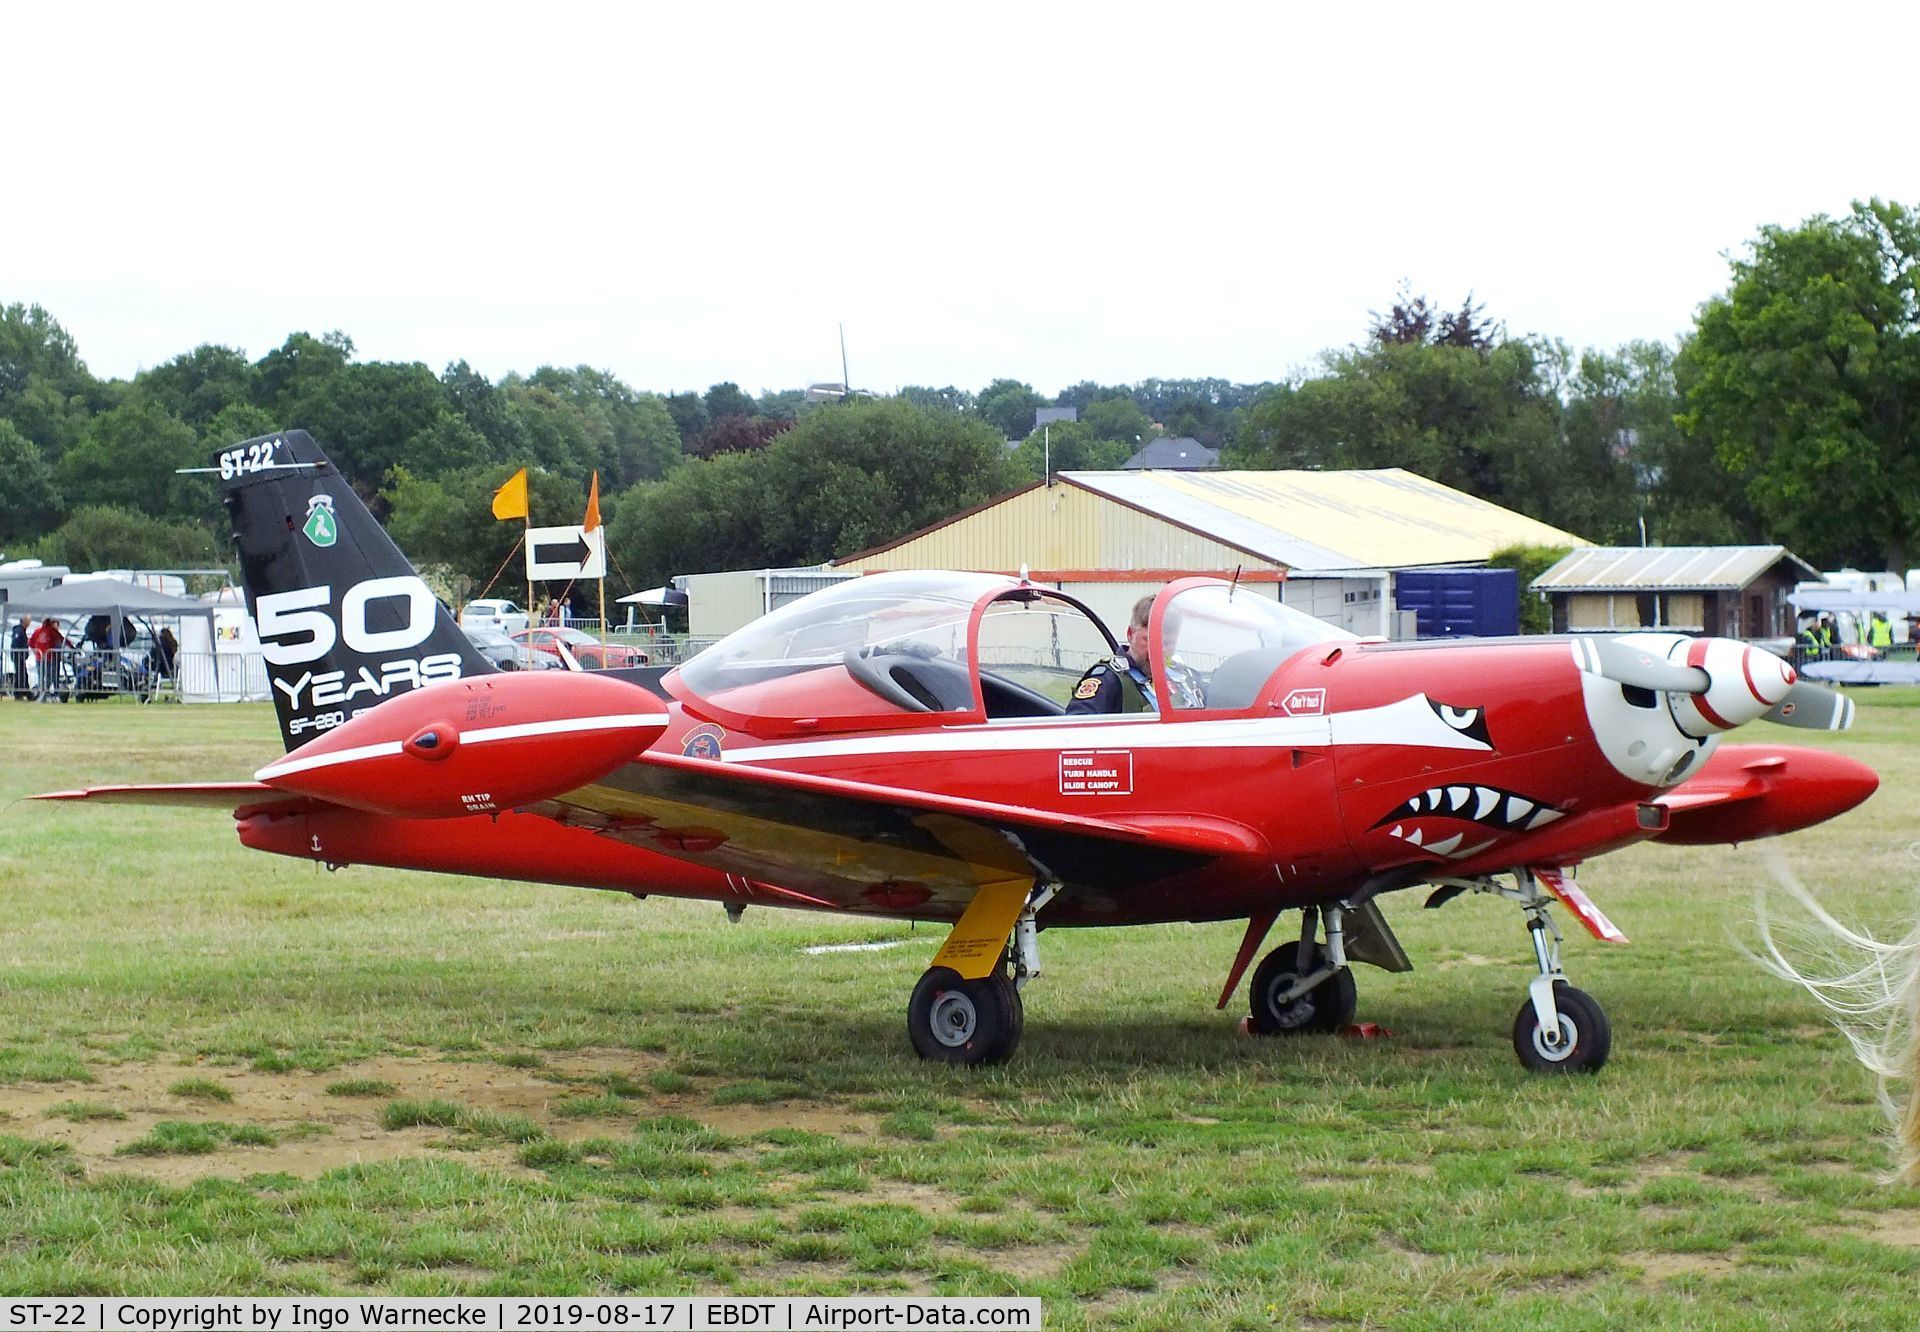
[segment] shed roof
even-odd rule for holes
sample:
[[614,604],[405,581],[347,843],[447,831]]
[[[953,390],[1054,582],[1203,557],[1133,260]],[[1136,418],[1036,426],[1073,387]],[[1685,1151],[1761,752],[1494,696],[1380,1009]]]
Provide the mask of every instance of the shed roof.
[[1493,552],[1512,545],[1560,546],[1581,544],[1583,538],[1400,468],[1357,471],[1123,471],[1059,473],[1060,480],[1189,528],[1303,574],[1361,569],[1386,569],[1484,562]]
[[1123,463],[1123,468],[1128,470],[1153,469],[1194,470],[1218,467],[1219,451],[1203,445],[1191,437],[1162,437],[1149,442]]
[[1820,580],[1819,572],[1782,546],[1590,547],[1574,550],[1534,580],[1529,587],[1539,591],[1728,591],[1742,589],[1783,561],[1792,564],[1796,580]]

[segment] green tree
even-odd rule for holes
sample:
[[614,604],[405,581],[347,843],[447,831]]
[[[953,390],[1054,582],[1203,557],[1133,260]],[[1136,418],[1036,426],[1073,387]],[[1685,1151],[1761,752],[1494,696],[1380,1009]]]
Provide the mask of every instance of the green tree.
[[687,392],[670,394],[663,400],[666,408],[675,425],[684,446],[706,430],[711,421],[703,398],[697,393]]
[[809,407],[804,390],[792,389],[777,391],[768,390],[758,394],[754,415],[769,420],[795,421]]
[[1903,570],[1912,559],[1920,532],[1920,218],[1903,206],[1874,199],[1838,219],[1818,215],[1796,228],[1765,227],[1745,257],[1733,259],[1731,289],[1704,304],[1681,355],[1687,397],[1682,427],[1711,445],[1728,471],[1745,478],[1745,492],[1770,536],[1818,563],[1872,562]]
[[283,345],[265,356],[254,366],[256,402],[284,422],[291,424],[302,399],[317,391],[318,384],[341,371],[350,361],[353,351],[352,339],[335,330],[318,339],[304,332],[292,333]]
[[450,364],[442,374],[441,383],[449,402],[488,443],[487,457],[509,461],[525,454],[525,444],[508,398],[488,380],[470,367],[464,359]]
[[231,567],[229,544],[208,525],[168,521],[131,508],[103,505],[88,505],[75,509],[62,525],[35,544],[34,554],[50,563],[64,564],[76,570]]
[[738,385],[729,380],[711,386],[704,398],[704,407],[711,422],[727,416],[752,416],[754,412],[754,403],[752,398],[741,390]]
[[1088,422],[1057,422],[1029,434],[1011,454],[1012,461],[1027,479],[1043,479],[1043,467],[1050,465],[1053,474],[1071,470],[1110,470],[1119,468],[1137,449],[1132,443],[1100,438]]
[[950,385],[939,388],[911,385],[901,389],[897,396],[911,405],[925,411],[941,411],[962,413],[975,409],[975,396],[970,392]]
[[155,403],[137,399],[91,419],[80,442],[62,458],[58,468],[61,492],[94,505],[116,506],[160,518],[200,518],[207,516],[211,492],[203,478],[177,475],[178,469],[205,466],[199,434]]
[[1129,456],[1153,438],[1155,434],[1152,421],[1130,396],[1122,395],[1092,400],[1080,409],[1079,420],[1090,428],[1097,439],[1127,444]]
[[857,400],[809,414],[762,450],[691,461],[659,483],[639,485],[621,496],[618,517],[609,520],[610,551],[642,587],[680,573],[816,563],[897,537],[1011,488],[1020,480],[995,429],[975,418],[920,411],[897,399]]
[[0,514],[0,549],[55,526],[62,517],[60,500],[53,469],[47,465],[38,448],[7,420],[0,417]]
[[[494,519],[491,510],[492,493],[518,469],[510,464],[489,464],[458,469],[433,476],[416,476],[403,464],[392,469],[380,497],[389,514],[385,524],[396,544],[417,566],[432,566],[466,578],[471,595],[480,595],[479,589],[498,573],[493,595],[524,597],[521,556],[508,560],[524,533],[524,523]],[[530,469],[529,496],[533,526],[554,526],[578,523],[585,509],[585,489],[571,478]],[[610,497],[603,504],[603,517],[611,524],[616,504]]]
[[766,526],[768,500],[761,482],[765,453],[729,453],[681,466],[662,481],[642,483],[620,494],[618,513],[607,522],[609,553],[640,587],[656,586],[675,574],[761,567],[777,562],[768,554]]
[[208,343],[141,374],[134,381],[136,389],[178,419],[201,431],[223,411],[237,404],[253,404],[256,394],[256,370],[240,351]]
[[1511,546],[1492,553],[1487,562],[1490,568],[1513,568],[1517,574],[1519,622],[1521,633],[1551,633],[1551,604],[1529,588],[1532,582],[1570,552],[1570,547]]
[[0,419],[10,420],[23,436],[35,444],[46,463],[55,464],[81,435],[89,414],[111,405],[107,391],[87,371],[72,337],[42,306],[17,304],[0,307]]
[[1049,404],[1047,400],[1025,383],[1007,378],[993,380],[976,398],[975,408],[979,415],[1002,432],[1003,439],[1022,440],[1033,430],[1036,410]]
[[280,396],[283,426],[301,426],[313,434],[342,473],[364,496],[373,494],[391,467],[407,459],[408,443],[432,430],[449,408],[440,380],[423,363],[346,363],[326,374],[301,372]]

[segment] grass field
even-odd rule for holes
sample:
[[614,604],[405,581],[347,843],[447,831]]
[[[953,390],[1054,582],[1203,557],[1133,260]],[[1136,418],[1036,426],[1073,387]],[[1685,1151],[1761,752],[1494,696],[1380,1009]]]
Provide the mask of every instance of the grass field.
[[[941,936],[894,925],[755,909],[734,927],[712,906],[357,868],[338,873],[241,850],[224,814],[6,804],[23,793],[86,783],[243,777],[278,749],[267,709],[0,704],[0,1199],[0,1289],[8,1293],[915,1292],[1040,1295],[1051,1327],[1909,1328],[1920,1314],[1920,1193],[1885,1183],[1890,1157],[1872,1086],[1810,1000],[1739,954],[1776,854],[1844,917],[1903,932],[1916,912],[1920,698],[1864,692],[1857,731],[1832,742],[1876,765],[1887,781],[1869,805],[1825,828],[1740,850],[1641,848],[1594,863],[1582,882],[1636,942],[1620,949],[1569,936],[1567,968],[1612,1014],[1615,1056],[1598,1078],[1541,1079],[1520,1070],[1507,1036],[1532,966],[1518,911],[1483,897],[1424,913],[1415,893],[1385,903],[1418,969],[1400,977],[1360,968],[1361,1018],[1392,1029],[1387,1040],[1252,1041],[1211,1005],[1240,933],[1234,924],[1048,933],[1019,1058],[973,1074],[917,1062],[904,1037],[905,998]],[[806,954],[810,944],[898,942],[883,951]]]

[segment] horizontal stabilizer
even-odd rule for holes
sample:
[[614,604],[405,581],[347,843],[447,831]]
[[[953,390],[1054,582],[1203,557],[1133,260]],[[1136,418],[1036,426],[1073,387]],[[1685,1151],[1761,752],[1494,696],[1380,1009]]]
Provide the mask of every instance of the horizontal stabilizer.
[[251,807],[311,803],[308,798],[279,791],[258,781],[222,783],[192,783],[149,785],[112,785],[44,793],[28,796],[34,800],[61,801],[86,801],[96,803],[236,810]]

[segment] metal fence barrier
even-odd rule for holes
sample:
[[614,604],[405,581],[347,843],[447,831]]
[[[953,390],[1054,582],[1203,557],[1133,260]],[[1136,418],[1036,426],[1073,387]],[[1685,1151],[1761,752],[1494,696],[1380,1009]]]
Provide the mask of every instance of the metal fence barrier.
[[[150,651],[88,647],[58,649],[41,657],[29,651],[17,655],[3,648],[5,670],[0,679],[0,697],[51,702],[89,702],[120,698],[138,701],[219,702],[268,701],[272,696],[266,661],[260,652],[175,653],[170,662]],[[646,653],[651,666],[679,666],[719,639],[709,636],[615,633],[604,638],[608,644],[631,646]]]

